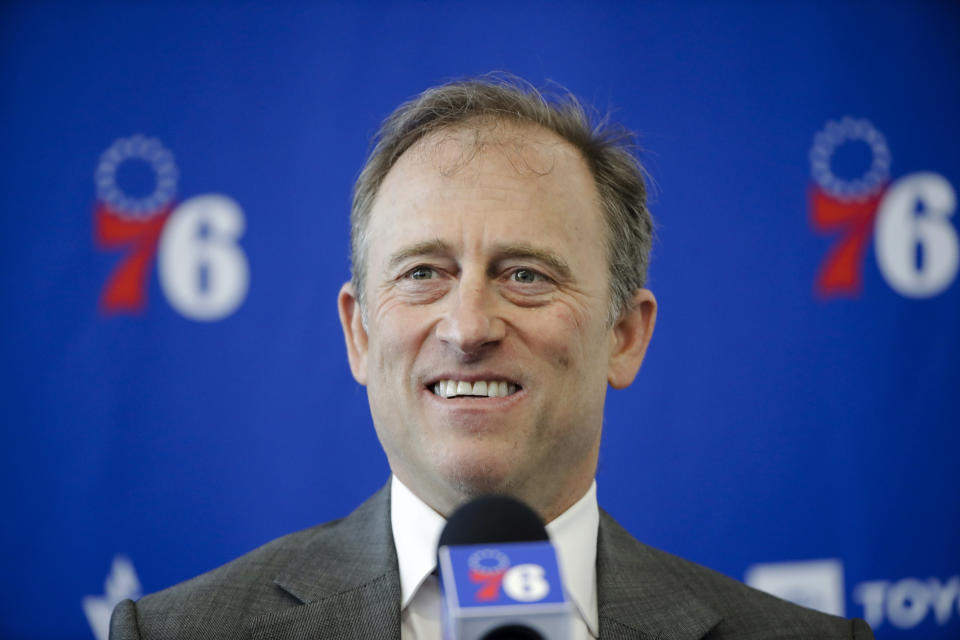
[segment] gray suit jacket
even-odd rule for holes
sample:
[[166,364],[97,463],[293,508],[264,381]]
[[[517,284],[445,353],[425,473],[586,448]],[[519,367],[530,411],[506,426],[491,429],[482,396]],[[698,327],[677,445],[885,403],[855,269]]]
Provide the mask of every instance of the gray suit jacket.
[[[111,623],[110,640],[327,639],[400,639],[400,583],[390,521],[389,485],[358,507],[349,517],[279,538],[213,571],[135,602],[127,600],[116,606]],[[715,572],[639,543],[607,514],[601,510],[597,565],[600,637],[605,640],[837,639],[873,638],[870,628],[861,620],[850,621],[805,609],[762,593]]]

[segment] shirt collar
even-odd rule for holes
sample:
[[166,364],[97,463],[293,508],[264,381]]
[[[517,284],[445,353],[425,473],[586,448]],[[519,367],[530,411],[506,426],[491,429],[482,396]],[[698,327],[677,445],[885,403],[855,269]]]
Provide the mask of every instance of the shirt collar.
[[391,520],[393,536],[396,548],[401,586],[401,610],[407,607],[420,586],[436,567],[437,544],[445,524],[445,519],[416,496],[394,474],[391,481]]
[[596,583],[596,560],[599,518],[599,511],[596,493],[596,481],[578,501],[559,516],[546,525],[546,530],[556,550],[565,588],[567,592],[593,636],[599,637],[599,622]]
[[[572,506],[546,526],[547,532],[556,550],[567,593],[594,636],[598,636],[599,626],[596,587],[596,559],[599,513],[595,480],[584,495]],[[401,587],[401,609],[406,608],[424,581],[435,570],[437,544],[446,521],[405,486],[397,477],[393,476],[391,482],[391,523],[397,553]]]

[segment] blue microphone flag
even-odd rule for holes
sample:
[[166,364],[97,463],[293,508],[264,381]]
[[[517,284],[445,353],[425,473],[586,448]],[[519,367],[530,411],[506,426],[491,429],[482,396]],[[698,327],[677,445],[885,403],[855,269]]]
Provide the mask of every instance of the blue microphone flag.
[[569,638],[572,607],[565,594],[555,551],[548,541],[445,546],[438,550],[441,582],[444,594],[444,636],[446,640],[480,640],[493,630],[509,626],[529,627],[548,640],[565,640]]

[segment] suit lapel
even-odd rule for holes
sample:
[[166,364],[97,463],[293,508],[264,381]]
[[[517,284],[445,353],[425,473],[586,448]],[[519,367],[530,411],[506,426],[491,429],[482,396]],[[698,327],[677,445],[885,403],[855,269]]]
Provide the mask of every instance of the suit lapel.
[[[254,619],[250,636],[256,640],[298,640],[334,638],[345,640],[397,640],[400,636],[400,582],[390,521],[389,484],[341,521],[319,529],[294,556],[274,582],[300,604]],[[700,601],[652,549],[638,542],[601,509],[598,537],[597,572],[601,640],[699,640],[722,619],[713,609]]]
[[395,640],[400,638],[400,618],[399,613],[400,590],[397,576],[384,575],[378,579],[353,589],[332,595],[319,601],[305,603],[300,606],[286,609],[279,613],[260,617],[254,622],[251,637],[257,640],[321,640],[332,638],[339,640]]
[[601,640],[699,640],[722,619],[718,614],[695,596],[661,560],[653,550],[637,541],[602,509],[598,537],[597,577]]
[[300,640],[323,638],[354,639],[359,640],[398,639],[400,635],[400,583],[390,521],[389,484],[344,519],[320,530],[305,543],[295,557],[275,579],[275,583],[302,604],[254,619],[250,635],[257,640]]

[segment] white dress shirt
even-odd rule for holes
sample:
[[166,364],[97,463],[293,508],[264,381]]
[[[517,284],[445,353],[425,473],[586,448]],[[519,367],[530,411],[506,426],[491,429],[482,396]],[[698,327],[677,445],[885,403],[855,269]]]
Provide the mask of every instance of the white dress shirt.
[[[391,487],[391,522],[398,560],[401,586],[401,640],[442,640],[442,598],[438,579],[435,575],[437,543],[446,521],[415,495],[393,475]],[[598,637],[599,627],[596,580],[596,556],[599,515],[595,481],[582,498],[561,515],[546,525],[548,535],[557,552],[563,583],[576,611],[571,631],[571,640],[587,640]]]

